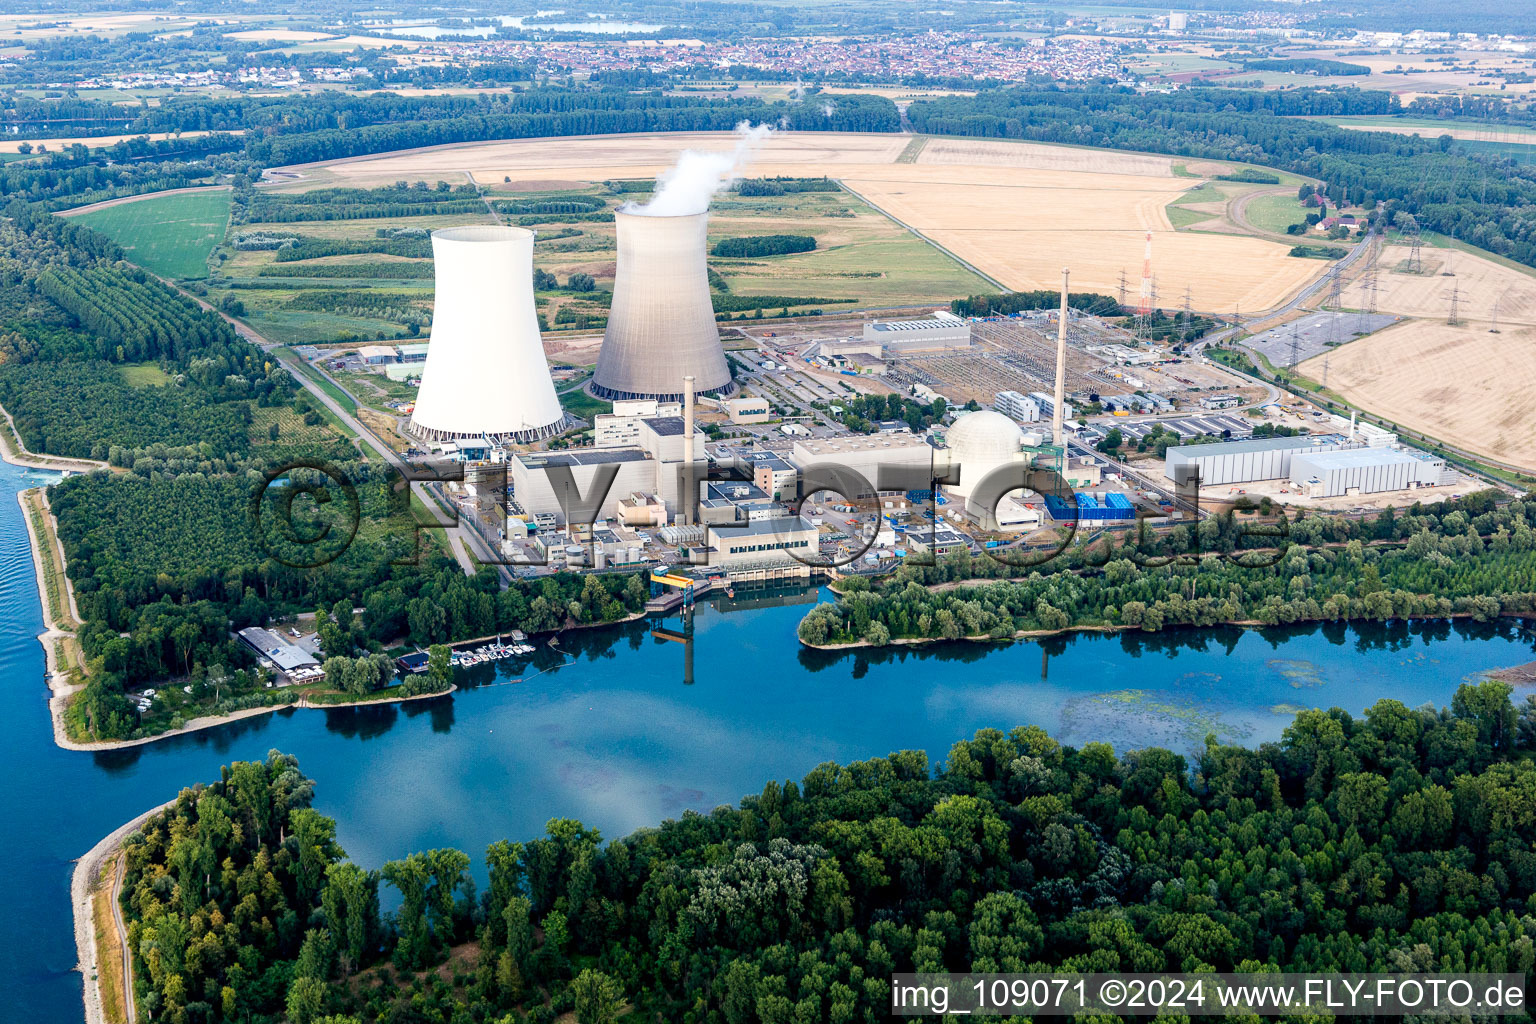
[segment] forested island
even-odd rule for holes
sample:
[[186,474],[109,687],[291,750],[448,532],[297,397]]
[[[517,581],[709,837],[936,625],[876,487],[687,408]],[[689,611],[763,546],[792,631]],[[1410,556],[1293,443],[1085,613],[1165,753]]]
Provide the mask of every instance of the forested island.
[[932,565],[908,564],[879,582],[856,576],[841,582],[839,601],[816,605],[799,624],[800,641],[812,647],[968,638],[995,640],[1075,629],[1161,629],[1165,627],[1460,616],[1481,620],[1536,613],[1536,501],[1529,498],[1496,505],[1491,491],[1456,500],[1381,512],[1374,520],[1313,514],[1295,521],[1244,522],[1245,515],[1233,510],[1160,535],[1131,533],[1059,552],[1012,550],[977,557],[958,549]]
[[[485,852],[485,887],[476,886],[465,851],[427,850],[371,867],[350,862],[336,840],[336,823],[309,807],[315,790],[289,755],[227,766],[218,780],[191,788],[129,838],[122,895],[139,1014],[159,1020],[367,1024],[403,1021],[456,1024],[626,1020],[710,1023],[886,1020],[893,971],[1531,971],[1536,964],[1536,699],[1517,708],[1505,683],[1462,684],[1447,710],[1380,700],[1358,718],[1339,709],[1302,711],[1280,741],[1254,750],[1208,742],[1193,764],[1164,749],[1116,752],[1103,743],[1063,747],[1036,726],[984,731],[954,744],[938,767],[917,750],[842,766],[830,763],[706,815],[691,813],[611,842],[576,820],[554,819],[537,840],[495,843]],[[380,913],[385,886],[399,909]]]

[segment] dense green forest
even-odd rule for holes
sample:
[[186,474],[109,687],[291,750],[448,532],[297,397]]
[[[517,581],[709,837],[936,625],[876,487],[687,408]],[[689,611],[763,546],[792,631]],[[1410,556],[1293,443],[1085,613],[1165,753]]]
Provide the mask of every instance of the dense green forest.
[[[89,662],[87,687],[76,703],[75,721],[93,738],[124,738],[139,727],[123,693],[164,679],[228,675],[252,663],[228,635],[234,629],[341,603],[362,607],[347,649],[327,653],[351,655],[351,647],[374,652],[404,639],[420,647],[519,629],[535,633],[574,624],[615,621],[640,609],[648,595],[638,576],[560,574],[502,589],[491,569],[469,578],[427,535],[419,538],[396,478],[371,464],[341,463],[333,467],[357,493],[357,505],[350,507],[337,483],[327,484],[331,501],[285,513],[286,488],[264,488],[261,466],[210,468],[194,458],[165,458],[151,471],[128,474],[91,473],[65,479],[48,490],[84,624],[77,634]],[[211,710],[234,711],[251,692],[232,687],[210,697]],[[323,525],[332,528],[336,548],[314,549],[304,541]],[[315,474],[296,469],[287,475],[300,485],[325,483]]]
[[778,234],[725,238],[715,243],[712,252],[715,256],[736,258],[747,257],[761,257],[808,252],[816,249],[817,241],[813,236]]
[[[1060,309],[1060,292],[1053,290],[981,294],[951,301],[951,311],[959,316],[978,317],[1006,315],[1027,311]],[[1068,306],[1096,316],[1114,317],[1124,315],[1126,311],[1113,297],[1097,293],[1074,293],[1068,292]]]
[[1244,70],[1270,71],[1331,76],[1353,76],[1370,74],[1371,69],[1365,65],[1333,60],[1301,57],[1253,60],[1244,61]]
[[1017,88],[914,100],[907,113],[918,132],[1025,139],[1258,163],[1321,179],[1333,199],[1380,210],[1388,225],[1402,214],[1412,214],[1420,225],[1536,267],[1536,169],[1491,156],[1462,152],[1451,140],[1342,129],[1303,116],[1394,113],[1399,107],[1391,94],[1347,89],[1260,92],[1194,88],[1167,94],[1111,89],[1066,90]]
[[1415,506],[1400,514],[1388,508],[1372,521],[1336,516],[1309,515],[1296,521],[1245,522],[1246,516],[1232,511],[1157,536],[1145,531],[1062,550],[1003,549],[993,557],[956,550],[933,565],[908,564],[874,585],[861,577],[845,580],[839,601],[817,605],[801,621],[799,637],[811,646],[855,642],[880,646],[899,639],[1012,638],[1019,631],[1052,631],[1080,627],[1126,627],[1153,630],[1180,625],[1208,626],[1230,622],[1277,624],[1324,620],[1467,616],[1481,621],[1536,612],[1536,498],[1494,506],[1489,491],[1457,501]]
[[[0,403],[12,414],[22,441],[33,451],[106,460],[114,448],[126,451],[157,445],[170,448],[195,447],[203,460],[247,456],[252,445],[248,430],[257,408],[279,406],[308,409],[288,375],[257,348],[241,340],[223,320],[122,259],[122,250],[98,233],[20,204],[12,204],[0,233]],[[119,370],[128,364],[152,364],[164,372],[167,385],[133,388]],[[132,465],[120,454],[112,460],[118,465]]]
[[[1536,698],[1515,707],[1505,683],[1462,684],[1446,710],[1381,700],[1357,718],[1341,709],[1302,711],[1280,741],[1251,750],[1210,740],[1192,765],[1165,749],[1116,752],[1103,742],[1065,748],[1036,726],[983,730],[953,745],[937,769],[920,750],[815,771],[704,815],[691,813],[612,842],[576,820],[553,819],[540,839],[497,842],[485,852],[485,886],[476,886],[465,852],[426,850],[371,868],[347,861],[333,822],[310,808],[314,787],[287,755],[227,766],[217,782],[188,789],[130,838],[123,894],[140,1012],[165,1021],[461,1024],[615,1020],[725,1024],[887,1020],[890,974],[907,971],[1474,971],[1531,973],[1536,961]],[[398,910],[380,913],[384,885]]]

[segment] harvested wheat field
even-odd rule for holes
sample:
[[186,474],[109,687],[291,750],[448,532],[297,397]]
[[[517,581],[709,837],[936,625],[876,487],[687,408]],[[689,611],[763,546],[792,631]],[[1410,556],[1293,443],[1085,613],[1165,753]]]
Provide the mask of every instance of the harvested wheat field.
[[987,166],[1163,177],[1173,177],[1172,158],[1131,152],[1039,144],[1026,144],[1001,140],[935,137],[930,137],[916,160],[917,164]]
[[[1462,250],[1424,246],[1421,251],[1422,275],[1403,272],[1411,249],[1395,245],[1384,248],[1378,263],[1377,308],[1383,312],[1441,320],[1448,317],[1454,291],[1461,318],[1492,320],[1494,305],[1497,301],[1499,323],[1536,325],[1536,277]],[[1358,277],[1343,291],[1343,304],[1351,309],[1365,306],[1361,281]]]
[[[913,229],[1009,289],[1055,288],[1063,265],[1072,266],[1074,288],[1116,294],[1123,271],[1133,294],[1138,290],[1146,230],[1154,233],[1154,274],[1160,305],[1181,307],[1187,287],[1195,309],[1257,311],[1276,306],[1328,268],[1325,262],[1289,257],[1289,246],[1246,236],[1174,231],[1164,207],[1198,181],[1173,176],[1171,159],[1140,154],[992,140],[930,138],[913,163],[898,163],[911,137],[852,133],[779,133],[755,149],[744,173],[755,176],[833,176],[877,209]],[[282,188],[306,189],[328,185],[376,186],[402,179],[461,180],[467,174],[491,188],[545,189],[614,179],[652,177],[671,166],[682,149],[727,150],[738,144],[732,133],[683,133],[505,141],[435,148],[303,166]]]
[[[1536,419],[1536,326],[1501,325],[1499,334],[1491,334],[1486,320],[1452,328],[1443,322],[1421,321],[1400,324],[1332,351],[1329,357],[1328,386],[1360,406],[1392,422],[1424,432],[1469,451],[1530,470],[1536,468],[1536,433],[1530,426]],[[1300,371],[1315,380],[1322,376],[1322,356],[1303,363]]]

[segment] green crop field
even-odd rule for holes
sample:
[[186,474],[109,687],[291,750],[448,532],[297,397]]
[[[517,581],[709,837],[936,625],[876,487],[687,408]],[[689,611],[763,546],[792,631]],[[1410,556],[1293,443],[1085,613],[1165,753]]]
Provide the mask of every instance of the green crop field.
[[230,193],[226,190],[208,190],[124,203],[76,216],[76,221],[103,233],[123,247],[129,259],[155,274],[169,278],[206,278],[208,254],[224,239],[230,217]]
[[1277,234],[1284,234],[1290,225],[1304,222],[1308,211],[1303,207],[1293,193],[1284,195],[1261,196],[1252,200],[1246,208],[1247,219],[1256,227]]

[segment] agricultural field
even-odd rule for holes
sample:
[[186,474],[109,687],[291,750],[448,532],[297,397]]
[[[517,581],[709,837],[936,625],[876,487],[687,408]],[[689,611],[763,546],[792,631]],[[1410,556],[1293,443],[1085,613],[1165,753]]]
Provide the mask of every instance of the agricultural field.
[[208,276],[208,256],[224,239],[230,216],[230,192],[226,189],[207,189],[126,202],[110,202],[74,215],[77,221],[105,234],[122,246],[130,260],[163,277],[179,279],[199,279]]
[[[1377,308],[1382,312],[1442,321],[1448,317],[1454,292],[1461,317],[1483,322],[1493,319],[1495,303],[1500,325],[1536,325],[1536,273],[1498,262],[1496,258],[1456,246],[1437,247],[1427,238],[1421,252],[1422,274],[1405,273],[1410,248],[1402,244],[1385,245],[1378,262]],[[1364,308],[1363,281],[1359,278],[1345,286],[1342,297],[1345,308]]]
[[[30,146],[30,153],[38,152],[42,148],[49,152],[57,152],[78,144],[93,149],[110,147],[119,142],[140,138],[146,138],[152,141],[161,141],[174,138],[194,138],[212,134],[208,131],[191,130],[180,132],[168,132],[90,136],[47,139],[0,139],[0,154],[21,154],[21,146]],[[242,134],[237,131],[224,134]]]
[[1350,116],[1321,116],[1312,119],[1354,130],[1372,132],[1386,132],[1435,138],[1445,135],[1457,140],[1496,143],[1536,144],[1536,130],[1515,125],[1503,125],[1465,120],[1441,119],[1427,117],[1354,115]]
[[[928,303],[987,288],[983,281],[928,249],[900,246],[908,227],[1009,289],[1054,287],[1063,264],[1072,266],[1074,287],[1113,293],[1123,270],[1134,277],[1142,262],[1145,230],[1154,232],[1154,268],[1161,295],[1181,295],[1188,286],[1197,309],[1261,309],[1276,305],[1323,270],[1315,262],[1290,258],[1285,245],[1250,237],[1176,231],[1166,207],[1190,189],[1193,179],[1176,175],[1171,157],[994,140],[931,138],[910,163],[898,163],[911,140],[901,136],[798,132],[771,137],[754,154],[745,174],[756,177],[830,175],[856,195],[800,194],[750,212],[729,198],[716,209],[712,237],[728,226],[733,233],[788,232],[818,236],[817,253],[748,262],[760,265],[721,267],[735,293],[857,298],[861,305]],[[611,179],[650,179],[671,165],[682,148],[726,150],[736,144],[728,133],[487,142],[289,168],[297,177],[283,188],[378,186],[402,179],[463,181],[467,175],[496,193],[592,189]],[[553,242],[565,261],[547,266],[558,276],[577,270],[611,278],[610,253],[599,245],[611,227],[577,223],[583,240]],[[1199,162],[1187,171],[1205,175],[1230,170],[1223,163]],[[833,277],[829,274],[881,273],[881,278]],[[828,215],[832,205],[847,208],[854,216]],[[869,206],[899,223],[866,212]]]
[[[1536,433],[1530,429],[1536,418],[1536,323],[1507,324],[1500,320],[1499,334],[1491,333],[1489,321],[1481,318],[1453,328],[1441,320],[1409,321],[1333,350],[1328,357],[1328,386],[1348,400],[1380,416],[1478,454],[1530,470],[1536,469]],[[1321,380],[1323,357],[1316,357],[1300,365],[1302,375]]]
[[1279,194],[1259,196],[1249,201],[1244,211],[1247,221],[1260,230],[1283,235],[1290,226],[1305,222],[1308,209],[1302,206],[1294,192]]

